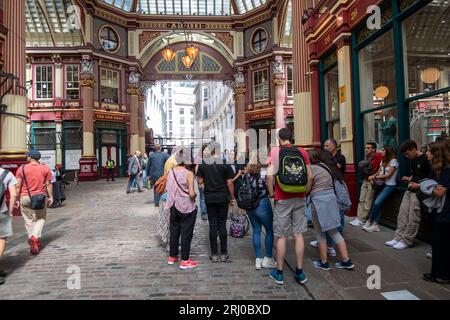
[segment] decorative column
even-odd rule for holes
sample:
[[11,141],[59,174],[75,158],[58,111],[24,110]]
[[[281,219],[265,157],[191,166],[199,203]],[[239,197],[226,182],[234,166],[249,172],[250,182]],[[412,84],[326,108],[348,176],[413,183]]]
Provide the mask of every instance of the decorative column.
[[[25,49],[26,45],[25,41],[26,37],[25,32],[25,1],[9,0],[3,0],[3,23],[7,31],[2,54],[4,61],[2,71],[9,75],[5,77],[3,75],[0,80],[4,82],[0,91],[0,96],[4,95],[0,108],[1,114],[1,131],[0,165],[14,173],[20,165],[26,162],[25,154],[28,150],[26,140],[27,116],[27,93],[25,88],[26,78],[26,53]],[[9,92],[5,90],[11,86],[12,88]]]
[[[54,56],[53,58],[55,61],[55,80],[54,84],[55,88],[55,108],[62,108],[63,93],[64,89],[63,72],[63,66],[61,62],[61,56]],[[56,118],[56,160],[56,164],[58,165],[62,164],[63,157],[62,154],[62,142],[63,144],[62,137],[62,111],[58,111]]]
[[98,161],[95,155],[94,148],[94,90],[96,83],[94,78],[93,63],[90,56],[83,56],[83,59],[81,63],[80,82],[80,101],[83,108],[83,153],[80,162],[79,181],[90,181],[98,179]]
[[294,116],[295,136],[296,144],[306,147],[320,146],[320,136],[314,136],[315,128],[319,128],[320,133],[320,118],[314,117],[311,95],[311,75],[308,64],[308,52],[305,34],[305,29],[301,22],[301,18],[306,9],[309,1],[293,1],[293,16],[298,18],[293,19],[293,44],[294,88]]
[[139,122],[138,117],[139,101],[139,81],[140,75],[133,71],[129,75],[129,86],[126,92],[129,94],[130,120],[130,147],[129,154],[133,154],[140,149],[139,136]]
[[234,91],[235,109],[235,137],[237,145],[237,152],[246,152],[246,129],[245,108],[247,88],[246,89],[245,78],[243,72],[244,71],[243,67],[239,67],[235,75],[235,87]]
[[145,133],[145,100],[146,96],[145,93],[140,92],[138,99],[138,122],[139,142],[139,151],[140,149],[142,153],[146,152]]
[[280,129],[286,127],[284,112],[285,96],[285,78],[283,58],[278,55],[275,59],[273,66],[273,71],[274,77],[273,82],[275,89],[275,117],[276,129]]

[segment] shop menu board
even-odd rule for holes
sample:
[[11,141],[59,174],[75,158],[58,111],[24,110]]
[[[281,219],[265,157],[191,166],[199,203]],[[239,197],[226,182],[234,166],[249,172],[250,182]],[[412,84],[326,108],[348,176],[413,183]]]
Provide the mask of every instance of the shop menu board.
[[78,170],[79,168],[79,161],[81,157],[82,153],[82,150],[66,150],[65,153],[65,170]]
[[40,163],[42,164],[46,164],[50,169],[54,169],[56,165],[56,150],[42,150],[41,152],[40,150],[41,156]]

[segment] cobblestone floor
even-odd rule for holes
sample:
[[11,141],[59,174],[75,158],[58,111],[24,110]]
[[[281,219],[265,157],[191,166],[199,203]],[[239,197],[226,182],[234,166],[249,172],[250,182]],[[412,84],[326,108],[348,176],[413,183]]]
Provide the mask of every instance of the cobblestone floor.
[[[307,244],[305,268],[310,281],[305,288],[294,282],[292,270],[285,270],[285,286],[279,286],[267,277],[268,270],[254,271],[254,256],[250,236],[240,239],[229,238],[230,262],[212,264],[208,257],[208,224],[198,218],[192,246],[191,258],[199,263],[198,269],[183,271],[174,266],[167,266],[167,253],[159,246],[155,236],[158,212],[152,203],[152,192],[125,195],[126,182],[122,179],[108,184],[104,181],[69,186],[67,190],[68,199],[63,208],[49,210],[48,224],[43,237],[44,248],[39,256],[30,256],[21,217],[15,218],[15,236],[11,238],[6,254],[0,263],[0,267],[9,273],[5,284],[0,287],[0,300],[5,299],[203,299],[232,300],[253,299],[351,299],[358,298],[382,299],[380,292],[369,291],[365,286],[366,280],[365,267],[377,259],[379,263],[387,263],[386,269],[392,268],[393,274],[383,282],[387,289],[406,289],[424,299],[450,298],[450,291],[448,287],[416,281],[429,265],[423,255],[429,248],[424,244],[418,252],[409,251],[406,261],[420,261],[420,270],[403,267],[404,257],[395,258],[392,252],[379,251],[369,244],[361,241],[354,230],[349,230],[349,246],[359,270],[352,272],[336,270],[326,273],[312,268],[311,263],[316,254]],[[81,290],[71,290],[67,289],[67,280],[71,275],[67,270],[72,266],[80,267],[81,274]],[[389,238],[393,231],[388,230],[380,237]],[[312,233],[308,231],[307,241],[314,239]],[[286,260],[292,267],[292,253]],[[396,279],[396,272],[404,276]]]

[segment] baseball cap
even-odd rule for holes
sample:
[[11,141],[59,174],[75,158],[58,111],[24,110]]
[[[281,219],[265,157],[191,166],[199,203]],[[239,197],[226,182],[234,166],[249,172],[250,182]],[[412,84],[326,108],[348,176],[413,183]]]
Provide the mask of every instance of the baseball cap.
[[32,150],[28,152],[27,151],[26,156],[30,157],[35,160],[40,160],[41,156],[41,153],[39,151],[35,150]]

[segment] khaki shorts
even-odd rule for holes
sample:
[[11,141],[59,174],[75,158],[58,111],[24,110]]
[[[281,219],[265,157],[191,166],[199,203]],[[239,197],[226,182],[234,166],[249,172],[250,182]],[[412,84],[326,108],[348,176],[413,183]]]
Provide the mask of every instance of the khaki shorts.
[[283,200],[278,200],[274,208],[274,236],[280,238],[287,237],[293,233],[295,235],[301,235],[307,231],[307,220],[305,214],[305,202],[306,202],[304,198],[295,198],[291,199]]
[[10,216],[8,211],[7,211],[3,213],[0,213],[0,239],[6,238],[11,236],[13,235],[12,220],[11,216]]

